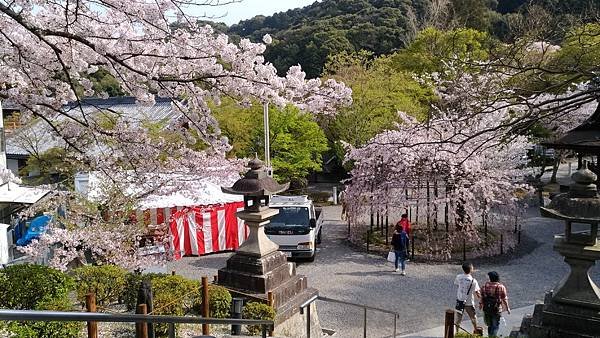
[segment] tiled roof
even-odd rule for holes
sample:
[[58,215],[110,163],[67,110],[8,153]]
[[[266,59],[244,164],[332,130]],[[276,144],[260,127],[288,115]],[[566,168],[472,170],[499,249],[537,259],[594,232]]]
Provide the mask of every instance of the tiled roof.
[[[89,118],[96,116],[101,112],[117,114],[130,121],[134,122],[171,120],[177,117],[171,107],[171,100],[167,98],[157,98],[154,105],[150,106],[136,103],[135,97],[116,97],[114,98],[102,99],[94,98],[81,100],[81,104],[77,103],[69,104],[62,109],[72,116],[80,117],[83,115]],[[65,142],[53,132],[52,128],[43,120],[38,119],[6,136],[6,151],[7,157],[16,156],[26,156],[32,153],[41,153],[52,148],[65,146]],[[57,122],[66,118],[62,115],[57,117]]]
[[3,111],[4,110],[18,110],[21,108],[17,105],[12,103],[13,102],[7,101],[2,101],[1,103]]
[[569,149],[586,154],[596,154],[600,153],[600,104],[598,104],[597,108],[593,115],[577,127],[567,133],[557,140],[550,142],[542,143],[548,147],[558,149]]

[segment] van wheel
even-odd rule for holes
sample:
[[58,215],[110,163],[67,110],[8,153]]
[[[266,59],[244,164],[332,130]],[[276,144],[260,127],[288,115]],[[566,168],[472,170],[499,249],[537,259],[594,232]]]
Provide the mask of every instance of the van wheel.
[[319,244],[321,244],[322,236],[322,229],[320,229],[317,235],[316,243]]

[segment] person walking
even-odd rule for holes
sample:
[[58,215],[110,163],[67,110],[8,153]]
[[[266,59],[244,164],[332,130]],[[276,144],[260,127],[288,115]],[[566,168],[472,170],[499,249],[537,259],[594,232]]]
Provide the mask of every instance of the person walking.
[[481,296],[479,285],[477,281],[472,275],[474,268],[471,263],[465,262],[462,266],[463,273],[457,275],[454,282],[457,287],[457,299],[455,307],[457,311],[456,323],[456,332],[458,333],[464,312],[467,313],[473,325],[474,333],[477,331],[477,319],[474,305],[475,304],[475,295],[479,300]]
[[407,234],[401,226],[396,226],[393,234],[391,244],[395,254],[395,272],[399,272],[399,264],[401,268],[401,275],[404,276],[405,274],[405,262],[408,256],[409,239]]
[[484,320],[488,328],[488,337],[497,337],[502,312],[505,311],[510,315],[510,309],[508,303],[507,289],[504,285],[500,283],[500,275],[495,271],[488,272],[489,281],[485,283],[481,291],[480,309],[482,309],[484,313]]
[[411,225],[408,218],[408,214],[405,213],[401,215],[401,219],[398,221],[396,225],[402,227],[405,232],[406,232],[409,237],[410,235],[411,229]]
[[341,215],[341,219],[344,220],[346,219],[347,215],[347,208],[346,204],[345,191],[343,190],[341,190],[339,194],[339,195],[338,199],[342,207]]

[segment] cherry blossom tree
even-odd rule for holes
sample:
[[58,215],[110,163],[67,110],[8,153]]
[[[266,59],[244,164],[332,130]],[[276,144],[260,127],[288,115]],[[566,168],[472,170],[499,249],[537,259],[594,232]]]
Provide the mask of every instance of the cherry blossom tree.
[[[350,102],[349,89],[334,81],[306,80],[299,66],[292,67],[285,77],[278,77],[274,66],[265,63],[263,56],[265,45],[242,39],[238,45],[229,42],[227,36],[217,33],[209,26],[196,24],[194,18],[185,14],[185,8],[196,5],[216,5],[215,1],[196,2],[184,0],[124,3],[120,1],[35,2],[27,1],[0,2],[0,45],[2,56],[0,63],[0,97],[20,106],[25,117],[36,117],[43,120],[74,149],[92,158],[81,158],[85,162],[95,162],[86,146],[99,142],[96,138],[111,139],[114,148],[134,154],[144,153],[149,144],[142,138],[133,151],[129,148],[131,139],[143,132],[139,127],[135,131],[131,121],[119,121],[118,128],[108,128],[77,106],[67,110],[63,107],[86,96],[107,94],[93,92],[92,84],[86,75],[104,69],[114,76],[126,93],[135,96],[141,103],[152,104],[156,95],[173,98],[173,108],[179,115],[178,121],[169,126],[171,131],[204,142],[211,152],[222,153],[227,144],[220,135],[214,118],[210,115],[209,102],[218,103],[221,95],[231,96],[246,103],[252,97],[280,105],[292,102],[309,111],[325,113],[332,112],[338,102]],[[160,149],[161,142],[151,142],[151,146]],[[179,154],[188,159],[195,154],[188,153]],[[202,164],[202,157],[195,161]]]
[[[190,7],[219,5],[219,1],[168,0],[124,2],[115,0],[47,1],[0,1],[0,100],[6,100],[20,107],[23,119],[43,121],[55,136],[60,138],[69,152],[69,160],[76,162],[81,169],[102,172],[113,186],[107,192],[102,208],[111,209],[113,214],[124,213],[124,206],[134,205],[136,198],[159,191],[167,193],[161,180],[165,173],[175,173],[222,177],[240,169],[239,162],[227,160],[224,155],[229,146],[210,111],[210,105],[220,103],[220,97],[231,97],[243,104],[249,104],[253,99],[282,106],[291,102],[306,111],[321,114],[333,114],[338,105],[351,103],[350,89],[333,80],[307,79],[299,66],[290,67],[285,77],[279,77],[275,68],[264,60],[265,44],[242,39],[237,45],[208,25],[198,24],[198,18],[188,14]],[[31,254],[42,244],[60,244],[55,253],[58,258],[55,265],[64,268],[70,259],[86,251],[99,253],[105,261],[132,267],[140,264],[135,255],[135,239],[144,229],[127,231],[127,217],[109,223],[97,207],[84,211],[72,208],[66,229],[55,229],[26,251]],[[102,109],[90,112],[77,103],[90,96],[106,97],[107,93],[95,92],[90,76],[100,71],[107,72],[116,79],[125,94],[135,96],[140,104],[153,105],[156,96],[171,98],[175,118],[163,125],[133,120],[117,111]],[[134,194],[124,194],[125,187],[134,184],[142,188]],[[264,36],[263,43],[271,43],[271,36]]]
[[[372,206],[390,205],[402,208],[418,206],[427,212],[428,219],[433,208],[441,210],[447,209],[447,217],[453,228],[447,239],[449,243],[460,237],[477,244],[480,240],[479,219],[483,212],[498,211],[513,215],[522,207],[518,198],[519,192],[528,192],[528,187],[522,183],[527,149],[531,146],[525,136],[507,133],[508,129],[501,126],[516,115],[514,107],[502,108],[506,103],[499,101],[490,106],[487,101],[479,101],[474,94],[482,88],[499,84],[492,77],[473,74],[462,74],[449,80],[443,80],[436,76],[432,78],[439,100],[433,108],[431,117],[425,121],[419,121],[399,111],[402,122],[395,130],[388,130],[376,136],[363,147],[349,150],[348,159],[355,164],[346,197],[349,202],[349,215],[354,222]],[[450,246],[442,247],[437,254],[448,258]],[[499,217],[490,217],[490,226],[506,221]],[[359,227],[354,235],[361,235],[365,229]],[[428,228],[427,235],[429,240],[432,228]],[[444,193],[432,194],[433,189]]]

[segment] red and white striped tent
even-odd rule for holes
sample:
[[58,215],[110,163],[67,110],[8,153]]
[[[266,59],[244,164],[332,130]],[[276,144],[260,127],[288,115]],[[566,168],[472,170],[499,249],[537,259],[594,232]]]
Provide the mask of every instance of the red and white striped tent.
[[183,256],[198,255],[232,250],[236,250],[248,236],[248,230],[243,221],[236,216],[237,211],[243,210],[244,203],[240,201],[217,204],[196,206],[183,206],[139,210],[137,217],[143,217],[146,224],[167,224],[169,234],[169,249],[175,259],[179,259]]
[[248,236],[248,230],[243,221],[236,216],[237,211],[243,210],[244,204],[241,196],[223,194],[219,186],[207,180],[203,180],[199,185],[195,185],[192,198],[176,193],[166,196],[152,196],[141,202],[141,206],[151,206],[152,208],[139,211],[144,214],[144,219],[150,224],[167,224],[169,234],[169,249],[175,259],[179,259],[183,256],[198,255],[232,250],[236,250]]
[[[187,180],[186,188],[167,195],[150,195],[139,202],[135,218],[142,221],[147,225],[167,225],[169,241],[168,248],[174,259],[179,259],[183,256],[192,255],[200,255],[237,249],[248,236],[248,230],[243,221],[236,216],[236,212],[243,209],[243,196],[225,194],[221,191],[220,186],[207,179]],[[87,194],[95,188],[97,177],[86,174],[80,176],[76,184],[82,186],[81,191]],[[238,177],[232,177],[229,186]]]
[[196,255],[237,249],[242,242],[248,237],[248,230],[243,221],[236,217],[236,212],[242,210],[244,206],[244,202],[231,202],[225,204],[185,208],[175,213],[169,226],[172,237],[172,246],[175,259],[179,259],[183,255]]

